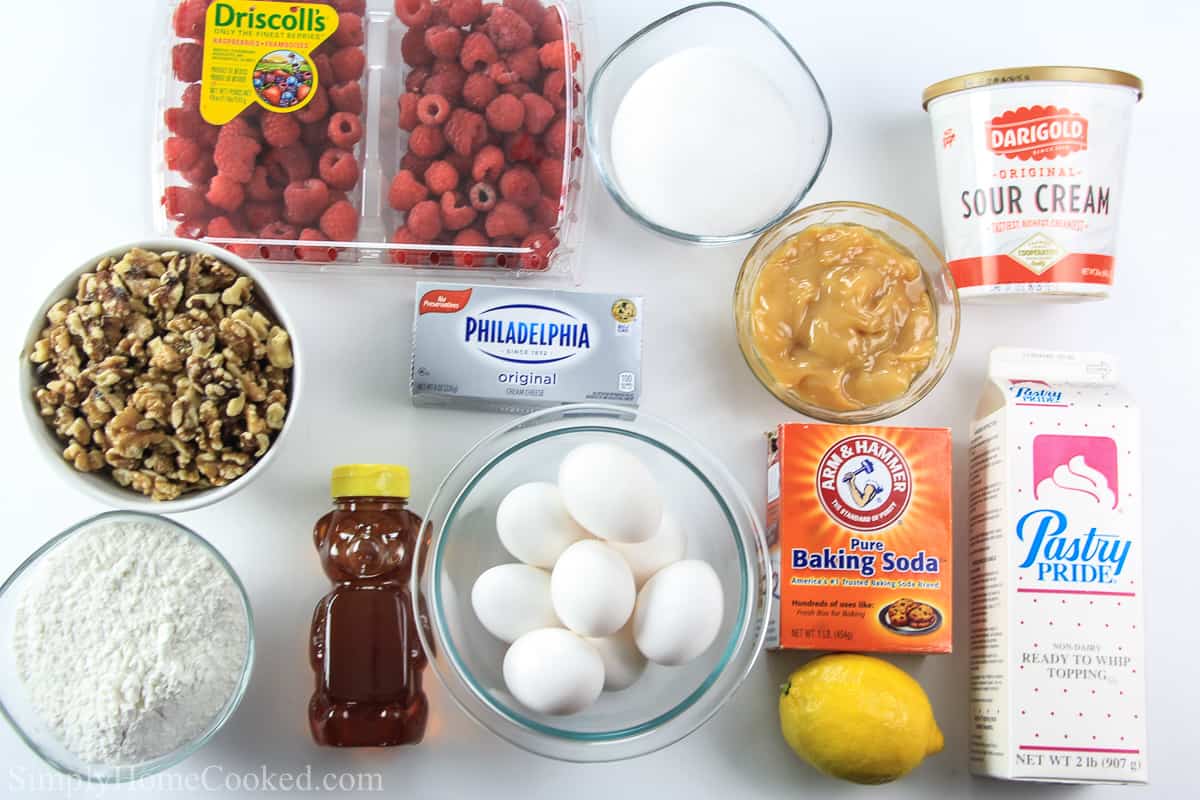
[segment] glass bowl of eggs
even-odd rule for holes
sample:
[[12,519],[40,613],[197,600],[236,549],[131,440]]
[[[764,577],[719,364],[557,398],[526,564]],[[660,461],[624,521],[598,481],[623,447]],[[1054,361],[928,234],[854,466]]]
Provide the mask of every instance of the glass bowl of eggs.
[[460,707],[487,729],[529,752],[575,762],[613,761],[647,754],[684,738],[713,716],[747,676],[762,646],[770,583],[767,545],[761,525],[742,489],[721,463],[685,433],[635,410],[596,404],[556,407],[524,417],[480,440],[451,470],[431,501],[414,565],[413,592],[421,615],[420,638],[436,673]]

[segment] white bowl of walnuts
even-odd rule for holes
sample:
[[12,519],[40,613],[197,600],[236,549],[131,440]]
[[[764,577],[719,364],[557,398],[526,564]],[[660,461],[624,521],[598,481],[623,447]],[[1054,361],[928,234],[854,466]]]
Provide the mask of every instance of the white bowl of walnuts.
[[267,279],[243,259],[219,247],[190,240],[161,239],[113,248],[88,260],[63,280],[41,307],[31,325],[20,360],[21,403],[31,430],[62,477],[102,502],[121,508],[178,513],[208,505],[238,492],[265,469],[290,428],[299,395],[301,361],[293,327],[283,308],[273,300]]

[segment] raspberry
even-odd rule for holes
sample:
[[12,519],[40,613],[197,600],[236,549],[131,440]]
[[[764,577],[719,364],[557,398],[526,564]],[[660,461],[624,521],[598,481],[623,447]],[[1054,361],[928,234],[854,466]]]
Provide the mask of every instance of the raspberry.
[[501,52],[510,52],[529,46],[533,41],[533,30],[529,22],[511,8],[505,7],[498,7],[493,9],[487,21],[486,32]]
[[542,194],[541,186],[537,177],[526,167],[515,167],[505,172],[500,181],[499,186],[501,197],[523,208],[529,209],[535,207]]
[[173,17],[173,28],[177,38],[203,40],[206,14],[209,3],[204,0],[182,0],[176,8]]
[[394,7],[396,16],[409,28],[424,28],[431,20],[433,13],[432,0],[395,0]]
[[400,45],[401,55],[404,62],[413,67],[427,66],[433,63],[435,59],[433,54],[426,43],[423,29],[417,28],[411,28],[403,34]]
[[426,82],[423,88],[425,94],[440,94],[452,102],[457,102],[461,100],[463,87],[468,76],[466,71],[455,61],[443,61],[435,64],[432,69],[432,75]]
[[524,126],[526,130],[535,135],[542,134],[555,116],[555,109],[551,103],[542,96],[532,92],[521,97],[521,101],[525,108]]
[[548,70],[565,70],[566,66],[564,52],[564,43],[561,39],[546,44],[541,47],[539,51],[539,57],[542,67]]
[[177,238],[196,239],[200,239],[204,234],[206,226],[205,222],[201,220],[185,220],[175,227],[174,233]]
[[484,110],[491,101],[498,95],[499,91],[496,83],[483,72],[470,74],[464,85],[463,92],[464,103],[469,107],[478,111]]
[[[390,257],[392,262],[398,264],[420,263],[429,253],[409,250],[392,250]],[[392,244],[413,245],[427,244],[429,242],[416,236],[405,226],[401,226],[396,229],[391,239]]]
[[499,59],[499,55],[493,42],[485,33],[477,31],[469,34],[464,41],[459,57],[462,67],[469,71],[474,71],[477,67],[491,64]]
[[207,226],[206,233],[207,236],[220,238],[237,238],[243,235],[229,218],[224,216],[218,216],[210,220]]
[[327,132],[328,127],[324,119],[316,122],[304,125],[302,131],[301,138],[305,145],[321,151],[328,142]]
[[566,77],[565,72],[558,70],[547,74],[543,83],[542,94],[557,110],[562,111],[566,106]]
[[399,128],[410,132],[414,130],[420,122],[418,111],[419,103],[421,99],[419,95],[411,92],[402,95],[399,99]]
[[418,67],[410,70],[405,78],[405,91],[419,95],[422,93],[425,82],[432,76],[432,70],[427,67]]
[[443,5],[447,10],[448,23],[461,27],[465,27],[471,25],[480,18],[483,6],[483,0],[445,0]]
[[243,209],[247,222],[248,227],[252,230],[258,230],[273,222],[278,221],[282,218],[283,210],[282,203],[275,201],[269,202],[248,202],[244,204]]
[[211,153],[206,151],[201,154],[191,168],[179,172],[185,180],[194,186],[205,185],[216,173],[216,167]]
[[525,108],[520,100],[510,94],[502,94],[495,99],[487,106],[486,113],[487,122],[493,130],[507,133],[519,130],[524,122]]
[[427,187],[418,181],[413,173],[408,170],[400,170],[393,179],[389,191],[389,205],[398,211],[409,211],[418,203],[427,199],[429,195]]
[[525,132],[517,132],[507,136],[505,140],[505,149],[509,162],[533,161],[539,156],[539,148],[535,139],[529,134]]
[[459,181],[458,171],[445,160],[432,163],[424,174],[425,182],[430,192],[435,195],[440,195],[444,193],[453,191],[457,186]]
[[332,39],[335,44],[342,46],[361,46],[365,40],[362,17],[358,14],[351,12],[339,12],[338,17],[338,25]]
[[330,103],[328,94],[324,87],[318,87],[312,98],[305,107],[293,114],[300,123],[308,124],[318,122],[324,119],[329,114]]
[[506,61],[501,60],[488,65],[485,74],[503,88],[519,80],[519,76],[511,70]]
[[[458,232],[453,241],[454,245],[460,247],[486,247],[490,245],[488,238],[481,232],[473,228],[467,228]],[[460,252],[455,254],[455,263],[461,267],[472,267],[478,265],[488,257],[484,254],[467,252]]]
[[279,220],[269,222],[260,228],[257,234],[258,238],[276,240],[295,240],[298,234],[297,228],[284,222]]
[[545,269],[549,264],[549,258],[558,247],[558,240],[550,233],[543,231],[536,231],[525,237],[521,244],[521,248],[529,248],[533,252],[521,255],[521,266],[526,269],[537,270]]
[[428,241],[432,240],[440,234],[443,224],[439,204],[432,200],[425,200],[414,206],[407,214],[405,224],[412,234]]
[[521,238],[529,234],[529,219],[525,211],[514,203],[507,200],[500,200],[488,214],[485,223],[485,229],[488,236],[495,238],[511,236]]
[[465,197],[460,193],[453,191],[447,191],[441,195],[440,207],[443,221],[446,228],[451,231],[458,231],[472,224],[477,217],[478,213],[474,208],[470,206]]
[[192,83],[184,89],[181,95],[181,106],[186,109],[199,110],[201,95],[201,87],[199,83]]
[[[299,260],[314,262],[329,262],[336,260],[337,252],[334,248],[311,246],[297,246],[294,251]],[[305,228],[299,233],[299,241],[324,241],[326,236],[319,230],[314,228]]]
[[421,124],[416,127],[409,136],[409,150],[417,156],[425,158],[433,158],[439,155],[446,147],[446,140],[441,127]]
[[528,82],[536,80],[541,74],[541,67],[538,48],[531,46],[517,51],[509,55],[506,61],[510,70],[522,80]]
[[522,16],[531,26],[535,26],[539,25],[545,13],[545,8],[540,0],[503,0],[503,6],[513,10]]
[[565,154],[566,146],[566,132],[565,121],[562,117],[558,117],[547,129],[544,136],[544,142],[547,153],[552,156],[561,157]]
[[167,168],[174,171],[184,171],[193,166],[201,155],[201,148],[193,139],[182,137],[170,137],[164,141],[164,157]]
[[261,123],[262,136],[266,143],[278,148],[285,148],[297,143],[300,139],[302,131],[299,122],[292,118],[292,114],[281,114],[271,113],[264,116]]
[[559,204],[552,197],[542,196],[534,210],[534,220],[538,226],[546,228],[554,228],[558,226]]
[[432,163],[432,159],[422,158],[408,151],[402,158],[400,164],[400,169],[409,171],[414,175],[424,175],[424,173]]
[[537,37],[538,41],[545,43],[564,39],[563,25],[561,17],[556,7],[549,7],[545,12],[540,23],[537,27]]
[[425,45],[437,60],[452,60],[458,57],[463,41],[462,31],[457,28],[446,25],[436,25],[425,30],[424,37]]
[[164,122],[169,131],[176,135],[191,138],[198,138],[206,134],[210,126],[203,119],[198,110],[182,107],[171,107],[164,112]]
[[475,156],[471,172],[472,178],[476,181],[484,181],[495,184],[506,166],[506,161],[503,151],[495,145],[485,145]]
[[479,212],[487,212],[492,210],[496,206],[498,198],[498,193],[492,184],[485,182],[477,182],[472,186],[468,192],[468,198],[472,207]]
[[354,80],[333,85],[328,91],[329,99],[335,110],[354,114],[363,114],[364,107],[361,86]]
[[564,170],[562,159],[545,158],[537,166],[537,176],[543,192],[550,197],[557,197],[561,195]]
[[207,204],[204,194],[198,190],[190,187],[171,186],[166,188],[162,201],[168,217],[177,220],[189,220],[206,217],[207,213]]
[[[319,176],[331,189],[348,190],[354,187],[358,180],[359,174],[359,166],[353,154],[348,151],[332,147],[325,150],[320,157],[318,165]],[[322,230],[326,230],[323,224]]]
[[327,132],[328,139],[335,146],[349,150],[363,137],[362,123],[359,116],[346,112],[337,112],[330,117]]
[[252,176],[256,157],[261,150],[261,145],[252,138],[235,134],[226,136],[224,130],[217,141],[214,153],[214,161],[219,173],[239,182],[248,182]]
[[260,165],[255,168],[251,179],[246,185],[246,192],[250,199],[257,201],[270,201],[278,198],[281,193],[281,188],[273,183],[265,166]]
[[366,0],[332,0],[332,4],[335,9],[341,12],[353,13],[361,16],[365,14],[366,8]]
[[439,125],[445,122],[449,117],[451,109],[450,104],[442,95],[432,94],[421,98],[417,105],[417,116],[421,123],[429,125]]
[[362,49],[358,47],[344,47],[335,51],[330,57],[330,62],[336,82],[358,81],[362,76],[367,62]]
[[333,69],[327,52],[321,51],[315,51],[312,60],[314,72],[319,76],[321,80],[331,83],[335,82],[333,79]]
[[304,180],[291,183],[283,191],[284,209],[284,218],[289,222],[296,224],[303,224],[315,221],[329,204],[328,188],[324,182],[314,177]]
[[461,155],[470,155],[483,145],[487,138],[487,127],[483,117],[479,114],[461,108],[453,111],[450,118],[444,125],[445,137],[453,149]]
[[312,163],[311,158],[305,148],[299,144],[284,148],[272,148],[263,159],[263,165],[267,168],[269,180],[274,184],[281,187],[293,182],[309,178],[312,174]]
[[456,171],[462,180],[466,180],[471,173],[474,160],[472,156],[464,156],[452,151],[448,151],[442,155],[442,159],[452,166]]
[[513,96],[520,99],[529,94],[534,93],[534,91],[529,84],[522,82],[515,82],[504,87],[504,94]]
[[172,66],[175,77],[181,82],[188,83],[199,81],[202,75],[203,50],[202,46],[193,42],[184,42],[175,45],[172,49]]
[[223,175],[216,175],[211,181],[206,197],[207,201],[212,205],[227,211],[234,211],[241,207],[245,199],[245,194],[242,184]]
[[262,134],[260,128],[243,113],[220,128],[220,136],[242,136],[250,138],[260,143],[262,142]]
[[319,227],[330,241],[351,241],[356,237],[358,229],[359,219],[358,213],[348,201],[338,201],[330,205],[320,217]]

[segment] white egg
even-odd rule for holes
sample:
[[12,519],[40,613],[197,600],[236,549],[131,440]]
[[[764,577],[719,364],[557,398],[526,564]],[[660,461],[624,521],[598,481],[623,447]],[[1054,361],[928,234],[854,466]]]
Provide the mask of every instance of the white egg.
[[539,482],[523,484],[512,490],[500,503],[496,517],[496,527],[503,546],[518,560],[536,567],[551,568],[564,550],[573,543],[588,537],[588,533],[567,511],[558,487],[550,483]]
[[476,616],[488,632],[505,642],[511,643],[529,631],[543,628],[560,626],[551,601],[549,572],[523,564],[504,564],[489,569],[479,576],[472,589],[471,600]]
[[577,635],[561,628],[547,628],[526,633],[511,645],[504,658],[503,674],[506,687],[518,701],[536,712],[552,715],[576,714],[593,704],[602,692],[605,679],[604,664],[597,650]]
[[636,598],[636,588],[631,570],[619,553],[603,542],[592,539],[578,542],[570,546],[558,560],[551,574],[550,592],[554,610],[564,625],[581,636],[600,637],[615,633],[629,620]]
[[687,541],[686,534],[675,516],[669,512],[664,511],[659,529],[652,538],[644,542],[628,544],[615,542],[610,543],[625,559],[633,573],[637,586],[641,586],[651,577],[665,566],[683,559],[686,553]]
[[599,653],[604,664],[605,672],[604,691],[620,691],[629,687],[639,679],[645,670],[647,660],[638,649],[634,640],[631,625],[627,625],[618,632],[606,637],[586,639]]
[[569,452],[559,467],[558,484],[566,507],[571,516],[594,536],[615,542],[642,542],[654,536],[661,522],[663,504],[653,475],[639,459],[625,449],[609,443],[599,442],[582,445]]
[[676,666],[689,662],[709,648],[720,629],[724,606],[722,586],[719,577],[707,562],[696,560],[683,560],[667,566],[650,578],[639,593],[633,619],[633,632],[638,649],[651,661],[668,666]]

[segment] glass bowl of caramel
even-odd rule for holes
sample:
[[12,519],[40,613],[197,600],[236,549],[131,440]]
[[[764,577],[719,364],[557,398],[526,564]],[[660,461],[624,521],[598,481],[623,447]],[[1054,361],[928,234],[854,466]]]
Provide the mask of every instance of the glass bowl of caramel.
[[960,308],[955,284],[942,254],[926,234],[902,216],[876,205],[854,202],[830,202],[802,208],[766,231],[746,256],[735,288],[734,311],[740,348],[752,372],[769,391],[789,407],[809,417],[836,423],[868,423],[898,415],[925,397],[941,379],[956,349],[960,324]]

